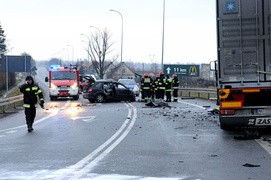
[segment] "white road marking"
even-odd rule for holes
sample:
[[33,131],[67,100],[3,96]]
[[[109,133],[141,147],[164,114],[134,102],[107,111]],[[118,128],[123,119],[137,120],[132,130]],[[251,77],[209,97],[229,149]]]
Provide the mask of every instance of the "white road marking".
[[[57,112],[53,112],[53,113],[38,120],[33,123],[36,124],[37,124],[42,122],[53,116],[57,114]],[[20,126],[19,126],[11,128],[0,130],[0,132],[6,132],[19,129],[21,128],[25,128],[26,126],[27,125],[22,125]],[[66,108],[69,106],[70,102],[70,100],[68,100],[64,106]]]
[[[127,123],[128,127],[118,139],[110,146],[103,152],[86,166],[76,173],[72,178],[73,179],[77,179],[81,177],[83,175],[91,171],[92,168],[97,165],[99,161],[100,161],[114,149],[128,134],[132,128],[137,118],[137,111],[135,107],[133,105],[129,104],[133,109],[134,114],[132,120],[129,125],[128,122]],[[126,122],[127,120],[129,121],[130,119],[131,118],[127,119],[126,118]],[[127,116],[130,117],[132,116]]]
[[12,130],[14,131],[8,131],[4,133],[11,134],[17,132],[16,130]]
[[201,109],[207,109],[202,106],[197,105],[195,104],[189,103],[183,100],[181,101],[177,101],[180,103],[187,104]]
[[96,116],[89,116],[81,117],[80,116],[71,118],[73,120],[81,119],[86,122],[92,122],[93,120]]
[[256,139],[255,141],[258,143],[271,155],[271,145],[268,141],[264,141],[261,139]]
[[[125,121],[117,132],[103,144],[87,156],[77,163],[67,168],[58,170],[51,174],[47,175],[41,179],[48,179],[55,178],[60,179],[67,178],[68,175],[72,176],[71,180],[72,179],[78,179],[82,176],[89,173],[93,167],[97,165],[99,161],[100,161],[114,149],[128,134],[132,128],[137,118],[137,111],[135,107],[129,103],[129,104],[125,103],[125,104],[128,109],[128,115]],[[132,110],[133,112],[133,118],[132,115]]]
[[[260,145],[271,155],[271,144],[270,143],[266,141],[262,141],[262,139],[255,139],[256,142]],[[206,109],[204,107],[197,105],[193,104],[183,101],[177,101],[181,103],[190,105],[196,107],[203,109]]]

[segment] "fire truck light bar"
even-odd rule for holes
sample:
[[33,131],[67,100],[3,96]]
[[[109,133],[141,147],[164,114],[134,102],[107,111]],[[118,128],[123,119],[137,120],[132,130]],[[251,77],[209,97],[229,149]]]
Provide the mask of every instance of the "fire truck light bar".
[[51,65],[50,70],[59,70],[60,69],[60,65]]

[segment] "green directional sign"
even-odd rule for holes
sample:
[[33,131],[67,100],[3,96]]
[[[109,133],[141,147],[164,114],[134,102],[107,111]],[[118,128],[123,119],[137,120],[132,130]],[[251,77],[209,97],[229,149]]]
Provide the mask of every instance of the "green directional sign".
[[172,64],[164,64],[164,71],[163,71],[165,75],[173,76],[171,75],[175,74],[179,76],[192,77],[199,77],[200,67],[200,65],[188,65]]

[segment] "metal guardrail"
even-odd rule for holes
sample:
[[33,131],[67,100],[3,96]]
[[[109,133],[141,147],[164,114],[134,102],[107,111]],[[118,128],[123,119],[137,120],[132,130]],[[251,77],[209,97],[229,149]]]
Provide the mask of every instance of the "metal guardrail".
[[210,95],[210,94],[214,94],[216,95],[217,93],[217,89],[203,88],[179,88],[180,94],[181,97],[183,94],[183,92],[188,92],[188,96],[191,97],[191,93],[193,93],[193,92],[198,94],[197,97],[200,98],[201,96],[201,94],[207,94],[207,98],[212,100],[216,100],[216,97],[215,98],[211,98]]
[[5,106],[10,104],[14,103],[14,108],[16,108],[16,102],[22,101],[23,99],[23,95],[18,95],[20,96],[16,96],[4,99],[0,99],[0,107],[3,107],[3,114],[5,111]]
[[[188,92],[188,96],[191,97],[191,93],[198,93],[198,97],[201,97],[201,93],[209,94],[207,96],[208,99],[217,99],[215,98],[210,98],[210,94],[216,94],[217,92],[217,90],[216,89],[200,88],[179,88],[179,92],[181,97],[183,94],[183,92]],[[16,102],[22,101],[23,99],[23,95],[18,95],[20,96],[16,96],[4,99],[0,99],[0,107],[3,107],[3,112],[5,112],[5,106],[10,104],[14,103],[14,108],[16,108]]]

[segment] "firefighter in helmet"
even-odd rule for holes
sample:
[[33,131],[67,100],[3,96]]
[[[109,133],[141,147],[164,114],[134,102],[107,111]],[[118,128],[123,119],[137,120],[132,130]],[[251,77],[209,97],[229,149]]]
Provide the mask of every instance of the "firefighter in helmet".
[[153,85],[154,85],[153,81],[154,82],[152,78],[152,74],[149,74],[150,82],[151,80],[150,94],[150,99],[154,99],[154,90],[155,92]]
[[156,78],[153,83],[153,87],[155,95],[155,100],[159,100],[160,98],[158,92],[158,80],[160,77],[159,73],[158,75],[157,73]]
[[166,75],[166,83],[164,84],[166,84],[165,88],[166,98],[166,102],[171,102],[171,98],[172,84],[172,79],[168,77],[170,76],[168,75]]
[[160,99],[164,100],[165,90],[165,84],[166,80],[164,76],[164,73],[162,72],[160,72],[159,75],[160,76],[158,80],[158,93],[159,99]]
[[39,97],[41,109],[42,107],[44,110],[44,103],[43,94],[40,88],[35,84],[33,79],[32,76],[27,76],[25,80],[26,80],[26,83],[19,88],[21,93],[23,93],[24,97],[23,102],[24,102],[25,112],[26,122],[28,130],[28,132],[30,132],[34,130],[32,126],[33,126],[34,121],[36,114],[36,110],[38,101],[37,96]]
[[146,103],[148,99],[149,100],[151,98],[150,91],[152,84],[151,80],[148,75],[148,73],[146,73],[145,72],[144,77],[141,81],[141,86],[144,98],[144,100]]
[[178,100],[178,94],[179,82],[178,78],[176,74],[173,74],[172,89],[173,87],[173,98],[174,100],[172,101],[177,102]]

